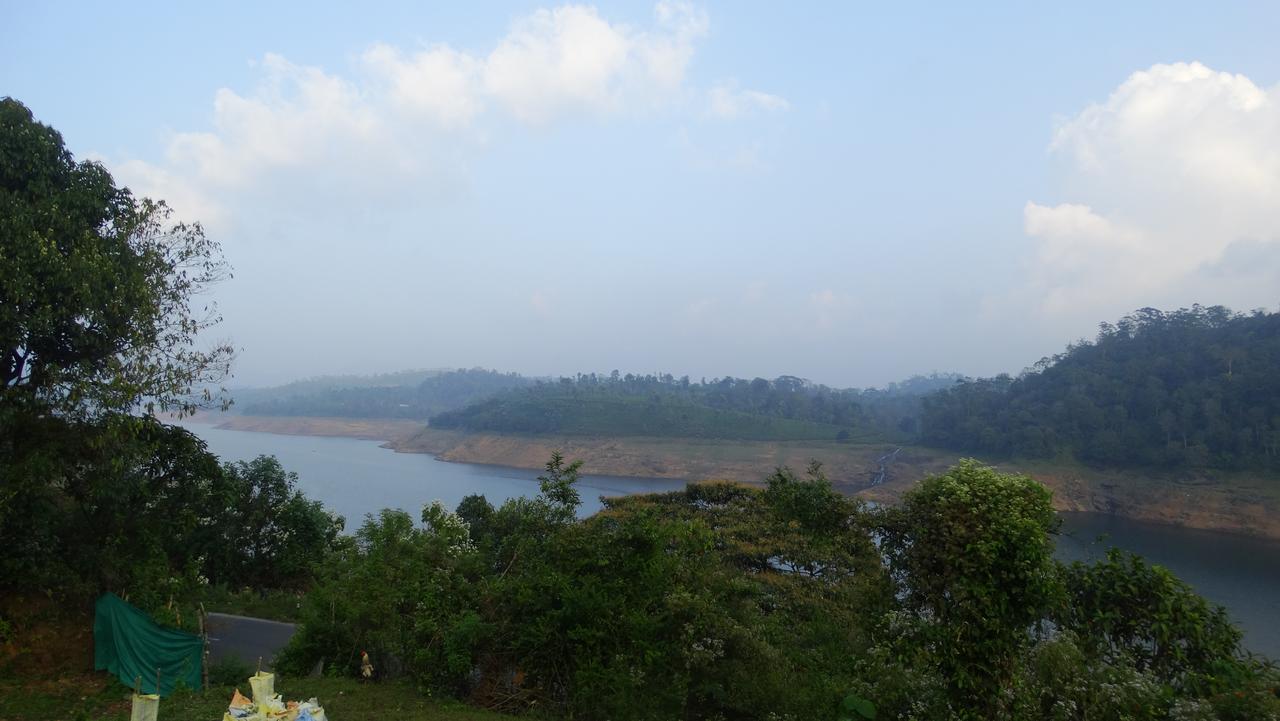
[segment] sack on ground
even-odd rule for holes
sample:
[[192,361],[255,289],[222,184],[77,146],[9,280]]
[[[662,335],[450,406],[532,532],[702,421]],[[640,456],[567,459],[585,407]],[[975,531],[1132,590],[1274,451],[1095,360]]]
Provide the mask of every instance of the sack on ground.
[[153,694],[140,695],[138,694],[132,694],[132,708],[130,717],[130,721],[157,721],[158,717],[158,709],[160,701],[159,695]]

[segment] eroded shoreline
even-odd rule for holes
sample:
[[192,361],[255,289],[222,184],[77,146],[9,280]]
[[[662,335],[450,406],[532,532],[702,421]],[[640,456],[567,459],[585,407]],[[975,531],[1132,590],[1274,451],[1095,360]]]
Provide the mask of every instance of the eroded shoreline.
[[[907,446],[896,456],[883,483],[871,486],[879,458],[894,447],[886,444],[849,444],[833,442],[752,442],[658,438],[593,439],[431,430],[414,421],[367,419],[236,416],[205,416],[193,420],[224,429],[283,434],[356,438],[381,441],[395,452],[430,454],[444,461],[540,469],[554,449],[586,461],[584,471],[597,475],[703,480],[722,479],[756,484],[780,465],[802,470],[812,460],[820,460],[828,476],[841,491],[882,503],[893,503],[920,479],[943,471],[955,462],[957,455],[935,449]],[[1044,463],[1020,462],[1000,465],[1005,470],[1027,473],[1053,490],[1056,510],[1107,513],[1136,520],[1280,540],[1280,482],[1241,475],[1187,475],[1157,479],[1124,471],[1098,470]]]

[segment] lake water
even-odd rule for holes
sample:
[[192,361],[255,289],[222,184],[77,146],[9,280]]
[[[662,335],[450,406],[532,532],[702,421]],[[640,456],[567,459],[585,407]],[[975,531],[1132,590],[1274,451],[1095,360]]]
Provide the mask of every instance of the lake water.
[[1275,541],[1131,520],[1105,514],[1087,513],[1063,513],[1062,535],[1058,540],[1058,556],[1065,561],[1100,559],[1113,546],[1144,556],[1151,563],[1163,565],[1209,600],[1227,608],[1233,620],[1245,633],[1245,647],[1274,659],[1280,659],[1280,541]]
[[[286,469],[298,473],[300,488],[309,496],[346,517],[348,530],[356,529],[365,515],[387,508],[400,508],[415,514],[425,504],[437,499],[453,509],[466,494],[481,493],[495,506],[512,497],[537,494],[537,471],[496,466],[441,462],[426,454],[400,454],[380,447],[379,442],[342,438],[280,435],[219,429],[203,424],[186,425],[208,443],[209,450],[225,460],[248,460],[263,454],[275,455]],[[1247,648],[1280,660],[1280,542],[1126,520],[1105,514],[1063,513],[1063,534],[1058,540],[1058,556],[1066,561],[1100,558],[1111,545],[1129,550],[1170,569],[1208,599],[1226,607],[1244,632]],[[685,482],[666,479],[584,476],[579,483],[585,515],[601,509],[600,497],[683,489]]]
[[[500,466],[443,462],[428,454],[398,453],[381,447],[378,441],[312,436],[295,436],[219,429],[210,425],[192,423],[183,425],[207,442],[209,450],[225,461],[249,460],[260,455],[275,455],[287,471],[298,473],[300,490],[345,517],[348,532],[358,527],[366,514],[375,514],[386,507],[407,510],[416,518],[420,508],[436,499],[452,510],[468,494],[483,494],[495,506],[512,497],[537,495],[540,472]],[[679,480],[584,475],[578,483],[583,514],[590,515],[603,508],[599,497],[680,490],[687,485]]]

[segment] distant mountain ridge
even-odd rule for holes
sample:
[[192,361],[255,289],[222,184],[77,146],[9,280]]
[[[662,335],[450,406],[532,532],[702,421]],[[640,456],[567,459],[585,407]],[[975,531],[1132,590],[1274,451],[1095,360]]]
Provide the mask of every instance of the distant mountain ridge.
[[[768,440],[865,438],[875,426],[896,427],[899,417],[917,407],[920,394],[952,385],[964,377],[953,373],[917,376],[881,389],[836,389],[790,375],[771,380],[731,378],[695,381],[666,374],[582,374],[556,379],[534,378],[476,368],[468,370],[421,370],[366,376],[326,376],[269,388],[235,391],[236,411],[246,416],[429,420],[435,426],[460,429],[603,436],[647,435]],[[870,412],[865,412],[861,400],[871,401]]]
[[429,420],[433,427],[465,431],[608,437],[646,436],[749,440],[840,440],[922,444],[993,458],[1054,459],[1113,467],[1280,471],[1280,315],[1263,310],[1236,314],[1223,306],[1195,306],[1166,312],[1147,307],[1101,327],[1097,339],[1070,344],[1063,353],[1042,360],[1020,374],[973,379],[952,372],[918,376],[877,389],[836,389],[788,375],[771,380],[727,378],[695,381],[666,374],[583,374],[551,380],[485,370],[417,371],[356,379],[324,377],[265,391],[260,400],[238,406],[245,414]]

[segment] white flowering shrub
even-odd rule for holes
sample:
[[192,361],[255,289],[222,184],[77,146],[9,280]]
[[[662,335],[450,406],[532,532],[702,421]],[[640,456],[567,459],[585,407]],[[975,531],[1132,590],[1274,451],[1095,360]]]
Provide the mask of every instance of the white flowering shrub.
[[441,501],[437,499],[423,508],[421,517],[427,534],[433,538],[449,555],[455,556],[473,549],[469,524],[456,513],[449,510]]

